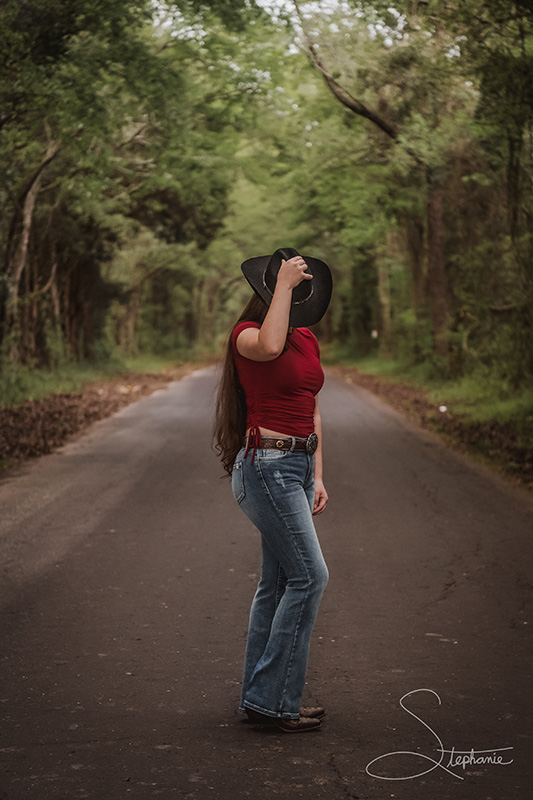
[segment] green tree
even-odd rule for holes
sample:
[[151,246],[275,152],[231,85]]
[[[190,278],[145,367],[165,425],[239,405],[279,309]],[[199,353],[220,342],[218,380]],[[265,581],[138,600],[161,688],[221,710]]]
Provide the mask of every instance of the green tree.
[[[4,225],[0,230],[5,259],[0,313],[4,348],[13,360],[46,363],[51,353],[47,338],[63,338],[76,358],[97,357],[105,330],[109,338],[135,351],[142,332],[143,303],[174,313],[177,300],[188,309],[175,314],[175,321],[186,324],[186,341],[195,340],[198,321],[192,295],[203,293],[199,254],[215,236],[224,216],[227,191],[231,184],[239,118],[246,118],[243,92],[254,94],[258,78],[253,68],[234,77],[233,60],[242,42],[199,4],[159,7],[153,21],[154,6],[144,2],[96,4],[56,2],[47,6],[33,1],[21,5],[11,2],[3,11],[6,77],[0,88],[6,101],[0,136],[3,190],[0,196]],[[161,335],[142,336],[160,350],[171,322],[145,312],[145,325],[162,323]],[[138,254],[148,241],[152,242],[144,258],[120,259],[121,249]],[[119,330],[114,332],[108,313],[115,315]],[[237,27],[237,16],[230,14],[232,24]]]

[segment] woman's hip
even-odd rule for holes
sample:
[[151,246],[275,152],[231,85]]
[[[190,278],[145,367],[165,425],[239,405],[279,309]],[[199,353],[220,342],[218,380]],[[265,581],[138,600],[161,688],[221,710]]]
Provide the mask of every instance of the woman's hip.
[[245,447],[237,454],[232,473],[232,488],[234,496],[239,505],[242,505],[247,497],[247,505],[252,504],[262,508],[266,505],[274,504],[282,513],[290,513],[303,502],[309,503],[309,499],[314,493],[314,456],[302,451],[281,451],[258,447],[254,460],[248,454],[245,458]]
[[235,498],[243,511],[256,527],[278,559],[293,566],[289,569],[292,573],[313,570],[313,564],[323,565],[323,559],[314,524],[312,513],[314,499],[313,458],[304,453],[291,453],[275,457],[265,456],[259,451],[253,465],[239,454],[236,461],[232,477],[232,486]]

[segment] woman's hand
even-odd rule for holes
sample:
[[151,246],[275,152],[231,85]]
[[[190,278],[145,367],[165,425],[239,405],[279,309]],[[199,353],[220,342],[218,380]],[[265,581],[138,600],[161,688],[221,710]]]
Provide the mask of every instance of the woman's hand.
[[328,495],[323,484],[322,479],[315,478],[314,485],[315,483],[315,492],[314,505],[312,514],[313,516],[321,513],[325,510],[328,499]]
[[239,353],[249,359],[259,361],[271,361],[279,357],[285,347],[291,308],[292,290],[304,280],[310,280],[313,276],[305,272],[307,265],[302,256],[296,256],[288,260],[283,260],[278,272],[276,286],[271,303],[260,329],[250,328],[241,331],[236,341],[236,346]]
[[284,285],[291,289],[295,288],[298,285],[304,280],[310,280],[313,276],[305,271],[307,268],[307,264],[301,256],[296,256],[286,261],[283,258],[277,277],[277,283]]

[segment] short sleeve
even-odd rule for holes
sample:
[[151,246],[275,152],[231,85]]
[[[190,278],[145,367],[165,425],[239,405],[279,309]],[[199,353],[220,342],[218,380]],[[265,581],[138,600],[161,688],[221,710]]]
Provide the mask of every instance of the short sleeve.
[[320,360],[320,349],[318,341],[315,335],[311,330],[307,328],[303,328],[302,331],[305,331],[305,333],[312,342],[315,348],[317,356]]
[[237,324],[232,333],[231,338],[233,348],[236,353],[238,353],[236,346],[236,341],[240,333],[244,330],[251,327],[259,329],[262,327],[258,322],[250,321],[244,321],[238,324]]

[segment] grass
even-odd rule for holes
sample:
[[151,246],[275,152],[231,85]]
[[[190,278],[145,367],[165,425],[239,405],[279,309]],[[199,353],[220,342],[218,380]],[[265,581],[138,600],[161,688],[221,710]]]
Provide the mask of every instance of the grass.
[[55,393],[68,393],[80,391],[85,383],[111,380],[121,372],[126,371],[142,373],[161,373],[166,367],[182,365],[186,359],[146,355],[114,359],[103,365],[79,364],[67,364],[55,370],[34,369],[22,366],[9,366],[3,369],[0,378],[0,405],[6,407],[19,405],[29,400],[36,400]]
[[495,420],[502,422],[524,418],[533,420],[533,388],[524,388],[512,391],[503,384],[470,376],[467,376],[458,380],[445,382],[437,388],[430,388],[428,392],[428,399],[433,402],[441,402],[447,405],[450,411],[460,414],[464,414],[473,421],[480,422]]
[[386,381],[409,383],[427,391],[428,400],[436,405],[445,405],[450,413],[463,414],[472,422],[484,422],[494,420],[500,422],[533,422],[533,388],[525,387],[514,389],[505,381],[485,372],[452,379],[446,379],[432,374],[431,367],[426,364],[414,366],[405,365],[398,361],[388,360],[374,356],[358,359],[341,356],[337,360],[332,353],[325,361],[354,367],[363,373],[374,375]]

